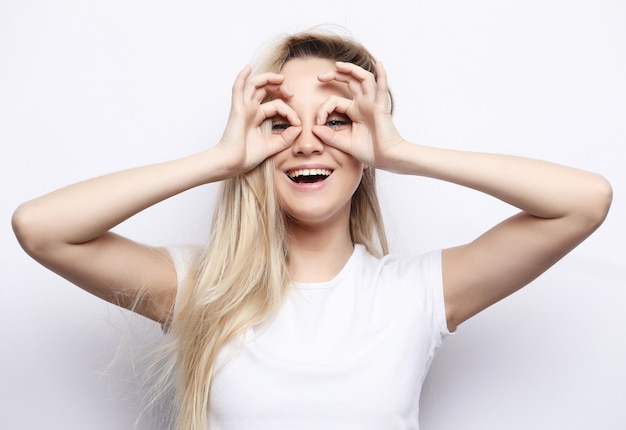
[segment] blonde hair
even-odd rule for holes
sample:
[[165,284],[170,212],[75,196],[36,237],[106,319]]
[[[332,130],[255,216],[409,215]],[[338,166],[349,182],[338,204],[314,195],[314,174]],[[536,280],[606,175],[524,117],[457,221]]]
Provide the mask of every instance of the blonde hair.
[[[177,405],[176,428],[180,430],[204,430],[206,426],[211,382],[215,373],[217,357],[223,347],[241,336],[248,328],[265,320],[279,309],[288,288],[288,245],[285,215],[279,205],[274,191],[273,162],[269,159],[251,171],[225,181],[215,210],[210,241],[180,294],[178,307],[173,318],[170,331],[172,358],[170,368],[176,381],[176,401]],[[256,70],[278,72],[287,61],[294,58],[310,56],[354,63],[374,73],[375,60],[364,47],[347,36],[316,30],[284,37],[270,48],[269,54]],[[381,256],[387,253],[387,245],[376,190],[375,169],[367,168],[351,201],[350,230],[352,242],[363,244],[370,253]]]

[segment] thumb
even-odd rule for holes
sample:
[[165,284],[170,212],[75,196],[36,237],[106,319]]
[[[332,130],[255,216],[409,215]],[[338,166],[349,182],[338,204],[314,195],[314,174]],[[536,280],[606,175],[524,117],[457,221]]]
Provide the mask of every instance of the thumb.
[[271,139],[271,151],[273,155],[286,149],[292,146],[295,142],[295,140],[302,131],[302,127],[298,126],[291,126],[286,129],[278,135],[276,135],[274,139]]
[[312,126],[312,132],[325,144],[332,147],[337,149],[343,152],[349,153],[349,141],[346,136],[340,134],[328,127],[319,125]]

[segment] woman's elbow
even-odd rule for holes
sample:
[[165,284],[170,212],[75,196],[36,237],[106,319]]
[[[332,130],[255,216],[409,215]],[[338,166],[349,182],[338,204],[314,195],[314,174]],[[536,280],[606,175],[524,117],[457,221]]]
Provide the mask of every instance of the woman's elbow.
[[581,203],[584,208],[584,216],[588,224],[592,231],[599,227],[607,217],[613,198],[613,190],[609,181],[603,176],[594,174],[589,182],[587,193],[581,196]]
[[26,202],[17,207],[12,216],[11,220],[12,228],[17,239],[22,248],[31,256],[35,256],[44,252],[47,247],[47,243],[45,231],[40,215],[30,202]]

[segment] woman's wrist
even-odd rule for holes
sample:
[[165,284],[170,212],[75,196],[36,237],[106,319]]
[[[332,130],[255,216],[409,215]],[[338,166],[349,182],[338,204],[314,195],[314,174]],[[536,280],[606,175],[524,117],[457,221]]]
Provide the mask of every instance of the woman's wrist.
[[409,175],[422,175],[425,147],[409,142],[402,138],[400,141],[387,150],[383,160],[377,163],[376,167],[380,169],[395,173]]
[[201,185],[216,182],[234,177],[242,173],[243,169],[242,164],[228,156],[227,151],[218,146],[213,147],[183,158],[184,162],[188,164],[185,168],[188,172],[195,172],[191,179],[198,185]]

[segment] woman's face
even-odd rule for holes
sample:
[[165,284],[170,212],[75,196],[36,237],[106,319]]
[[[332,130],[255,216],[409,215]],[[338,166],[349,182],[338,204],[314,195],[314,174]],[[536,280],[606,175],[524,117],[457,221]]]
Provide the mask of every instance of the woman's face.
[[[351,199],[361,180],[364,165],[352,156],[325,144],[313,133],[312,128],[316,123],[316,118],[321,106],[330,96],[351,97],[346,84],[337,82],[322,83],[316,78],[319,74],[334,69],[334,61],[311,57],[290,60],[283,67],[280,73],[285,76],[285,82],[294,95],[286,101],[297,113],[301,122],[302,129],[293,146],[277,154],[273,158],[276,170],[275,183],[280,204],[290,217],[300,224],[314,226],[335,221],[349,221]],[[351,121],[343,114],[334,113],[329,116],[325,125],[340,133],[352,133]],[[288,124],[284,118],[275,118],[272,122],[273,133],[280,133]]]

